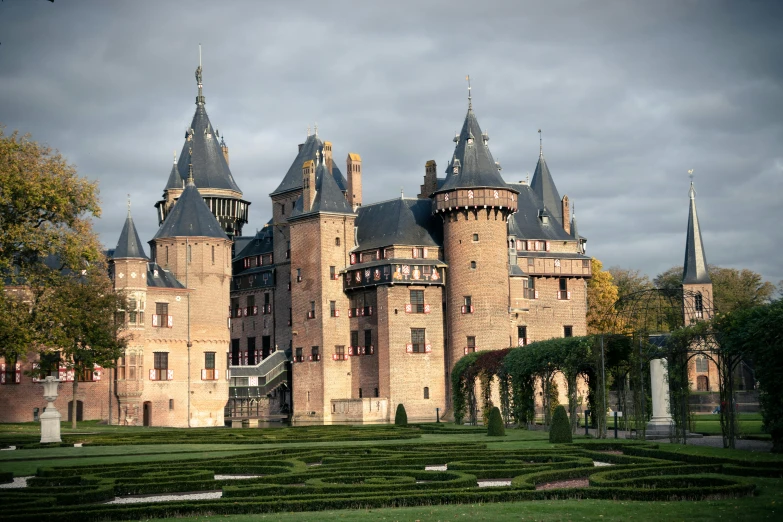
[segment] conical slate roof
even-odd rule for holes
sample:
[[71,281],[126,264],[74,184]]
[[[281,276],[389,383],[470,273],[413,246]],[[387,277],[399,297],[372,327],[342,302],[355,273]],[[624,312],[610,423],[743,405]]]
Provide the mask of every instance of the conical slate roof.
[[224,239],[229,239],[215,217],[209,209],[192,180],[189,180],[185,188],[153,239],[162,238],[191,236],[210,237]]
[[293,162],[280,184],[270,195],[271,196],[302,188],[302,166],[306,161],[311,160],[316,161],[316,152],[321,153],[323,146],[323,141],[315,134],[308,136],[305,142],[302,146]]
[[386,201],[363,206],[357,210],[358,216],[356,220],[358,249],[368,249],[394,245],[435,246],[442,245],[442,220],[432,216],[431,203],[430,199],[409,199],[398,198]]
[[178,167],[176,161],[175,161],[172,166],[166,186],[166,189],[177,188],[184,188],[185,179],[181,177],[178,171]]
[[[182,188],[184,180],[188,179],[190,151],[192,149],[192,160],[195,184],[202,189],[227,189],[242,193],[235,182],[224,156],[219,139],[212,126],[203,103],[197,103],[197,107],[189,129],[186,133],[186,138],[176,168],[179,177],[170,174],[166,189],[173,189]],[[192,130],[192,140],[188,140]]]
[[561,199],[548,167],[544,158],[543,153],[541,153],[532,179],[530,185],[531,188],[542,201],[546,209],[549,210],[550,216],[554,217],[561,225],[563,223],[562,208],[562,204]]
[[[353,212],[337,182],[326,166],[323,161],[316,167],[316,183],[315,181],[316,194],[311,209],[307,214],[318,212],[323,212],[353,214]],[[304,214],[303,207],[303,196],[300,196],[291,215],[292,218]],[[301,165],[300,167],[300,180],[301,178]]]
[[690,202],[683,275],[682,284],[704,284],[711,283],[711,279],[708,272],[708,268],[701,235],[696,208],[694,186],[691,182],[690,193]]
[[118,242],[112,257],[116,259],[123,258],[131,258],[148,259],[145,253],[140,239],[131,215],[129,211]]
[[509,188],[501,176],[484,137],[474,112],[470,106],[466,115],[461,132],[457,138],[457,144],[452,158],[447,169],[447,176],[445,182],[437,191],[440,192],[462,188],[486,187],[495,188]]

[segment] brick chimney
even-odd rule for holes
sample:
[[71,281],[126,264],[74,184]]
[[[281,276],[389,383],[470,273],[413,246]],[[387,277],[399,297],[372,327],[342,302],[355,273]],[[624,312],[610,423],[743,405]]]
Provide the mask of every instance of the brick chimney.
[[362,205],[362,161],[360,155],[355,153],[349,153],[347,159],[347,199],[349,203],[354,211]]
[[564,230],[567,234],[571,234],[571,216],[569,199],[567,195],[564,195],[561,203],[562,207],[563,225]]
[[323,147],[324,162],[330,174],[332,174],[333,163],[332,150],[332,143],[328,141],[325,141]]
[[313,160],[309,160],[304,163],[302,168],[303,180],[303,212],[308,212],[312,209],[312,205],[316,194],[315,181],[315,164]]
[[428,198],[431,194],[437,190],[437,166],[435,160],[430,160],[426,162],[425,167],[424,183],[421,187],[421,193],[417,196],[420,198]]
[[221,149],[224,157],[227,164],[229,164],[229,150],[224,140],[221,140]]

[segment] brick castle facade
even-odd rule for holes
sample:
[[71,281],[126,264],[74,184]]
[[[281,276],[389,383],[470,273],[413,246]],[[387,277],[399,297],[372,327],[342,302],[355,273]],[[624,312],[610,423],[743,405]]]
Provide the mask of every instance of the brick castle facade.
[[[389,422],[398,403],[404,404],[410,421],[430,421],[450,410],[450,370],[465,353],[523,345],[548,338],[586,334],[586,285],[592,271],[568,196],[560,196],[541,150],[531,182],[505,182],[489,148],[489,135],[481,130],[471,102],[443,177],[439,177],[435,161],[427,161],[418,198],[397,198],[369,204],[363,203],[364,168],[360,154],[347,152],[343,173],[333,157],[332,143],[309,133],[277,188],[271,192],[272,217],[255,236],[241,236],[249,208],[230,171],[228,148],[207,117],[199,67],[197,108],[178,161],[173,165],[161,200],[156,205],[160,224],[147,257],[129,213],[116,249],[111,253],[111,274],[117,290],[128,293],[131,306],[121,314],[128,323],[129,348],[114,370],[97,369],[93,379],[79,385],[83,419],[107,419],[119,425],[222,426],[229,419],[290,414],[294,423]],[[0,398],[0,421],[30,421],[32,409],[45,403],[20,363],[16,374],[6,363]],[[65,411],[71,387],[61,386],[57,407]]]

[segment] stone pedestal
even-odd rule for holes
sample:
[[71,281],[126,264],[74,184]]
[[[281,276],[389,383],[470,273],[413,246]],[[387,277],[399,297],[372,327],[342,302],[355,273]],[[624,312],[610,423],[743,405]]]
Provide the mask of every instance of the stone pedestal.
[[58,395],[58,389],[59,381],[53,377],[49,376],[43,381],[44,393],[44,397],[48,403],[44,412],[40,415],[41,431],[41,443],[62,442],[61,439],[60,429],[61,415],[54,406],[54,402]]
[[650,362],[650,381],[652,401],[653,415],[646,428],[647,438],[667,438],[670,436],[673,424],[672,418],[669,412],[669,389],[665,359],[655,359]]

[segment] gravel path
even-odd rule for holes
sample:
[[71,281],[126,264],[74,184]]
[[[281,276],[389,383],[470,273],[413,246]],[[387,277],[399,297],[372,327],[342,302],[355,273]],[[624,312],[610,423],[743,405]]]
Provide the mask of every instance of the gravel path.
[[26,476],[24,477],[17,477],[13,478],[13,482],[11,483],[0,484],[0,489],[10,489],[27,488],[27,480],[32,476]]
[[184,494],[174,494],[147,496],[140,497],[136,496],[132,497],[120,497],[116,498],[112,501],[106,502],[106,504],[127,504],[151,502],[160,502],[184,500],[197,500],[218,499],[222,497],[222,491],[215,491],[213,492],[208,492]]
[[478,486],[479,488],[490,487],[496,487],[511,486],[511,479],[505,480],[501,480],[495,479],[493,480],[481,480],[477,481]]
[[447,471],[447,465],[432,465],[428,466],[425,466],[425,470],[428,471]]
[[250,479],[259,478],[264,475],[214,475],[214,480],[237,480]]
[[548,490],[552,489],[573,488],[578,488],[589,487],[589,479],[585,478],[578,479],[574,479],[552,482],[536,485],[536,490]]

